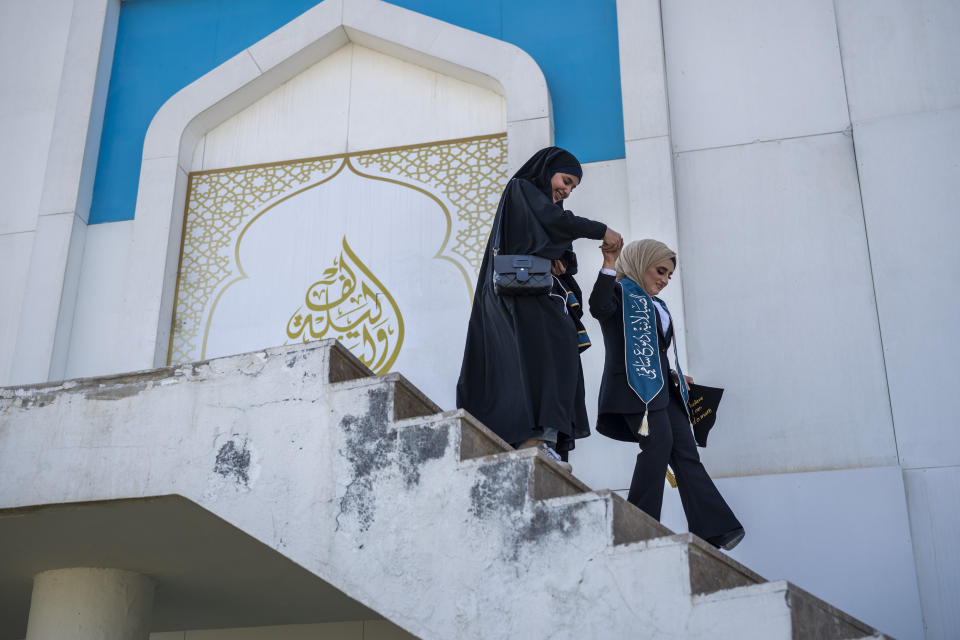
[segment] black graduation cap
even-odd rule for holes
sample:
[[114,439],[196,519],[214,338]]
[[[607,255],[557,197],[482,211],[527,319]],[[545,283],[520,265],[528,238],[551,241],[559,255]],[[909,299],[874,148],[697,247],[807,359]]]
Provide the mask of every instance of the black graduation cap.
[[724,390],[719,388],[696,384],[689,384],[689,399],[688,406],[695,438],[697,445],[705,448],[709,431],[715,425],[717,409]]

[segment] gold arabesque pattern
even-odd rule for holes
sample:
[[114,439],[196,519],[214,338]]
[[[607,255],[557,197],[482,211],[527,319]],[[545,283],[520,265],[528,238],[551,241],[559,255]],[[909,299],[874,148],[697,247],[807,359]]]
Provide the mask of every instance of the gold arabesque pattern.
[[205,320],[204,315],[221,285],[235,274],[234,245],[238,230],[268,204],[332,173],[340,164],[334,157],[288,164],[267,165],[220,171],[195,172],[190,175],[177,286],[174,321],[168,360],[170,364],[192,361],[205,356],[197,350],[201,343]]
[[358,166],[389,175],[407,177],[442,193],[456,210],[455,236],[450,251],[459,256],[470,265],[474,277],[478,273],[500,195],[507,181],[506,135],[499,136],[374,152],[356,157],[354,161]]
[[[306,189],[313,188],[352,164],[363,168],[361,175],[406,185],[431,195],[445,211],[448,226],[444,243],[434,255],[454,262],[464,275],[466,288],[471,296],[501,191],[507,179],[507,141],[505,133],[480,137],[244,167],[195,172],[190,175],[168,363],[188,362],[206,357],[205,339],[217,300],[232,283],[245,277],[236,257],[242,231],[256,216],[269,214],[268,209]],[[383,372],[389,368],[400,346],[398,342],[389,362],[381,361]]]

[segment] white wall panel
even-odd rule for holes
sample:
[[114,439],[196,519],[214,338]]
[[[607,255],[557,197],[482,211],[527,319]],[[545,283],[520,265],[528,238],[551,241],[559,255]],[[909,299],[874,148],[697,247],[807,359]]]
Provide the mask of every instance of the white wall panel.
[[357,45],[351,45],[353,53],[351,79],[348,151],[358,151],[502,132],[506,130],[506,108],[504,98],[495,92],[403,61]]
[[919,111],[938,110],[960,106],[960,76],[957,72],[957,63],[960,59],[960,4],[953,0],[836,0],[838,28],[851,116],[854,122]]
[[11,384],[10,371],[12,364],[20,318],[21,306],[29,268],[31,251],[35,233],[27,233],[0,235],[0,386]]
[[[502,132],[506,130],[505,102],[502,96],[491,91],[353,44],[348,44],[210,131],[199,144],[194,156],[194,169],[212,169],[343,153]],[[196,165],[198,156],[202,158],[202,165]]]
[[617,11],[620,72],[625,140],[629,141],[668,135],[669,131],[661,13],[659,0],[617,0]]
[[[604,222],[629,239],[626,162],[621,160],[583,164],[584,179],[564,205],[577,215]],[[582,290],[584,299],[581,303],[585,308],[584,324],[593,345],[581,354],[584,373],[586,405],[592,430],[596,425],[597,402],[604,361],[604,350],[602,334],[599,324],[589,313],[587,301],[602,263],[598,240],[582,239],[573,244],[578,257],[578,272],[576,279]],[[629,484],[633,461],[637,452],[637,446],[615,441],[594,432],[590,438],[578,441],[570,459],[574,466],[576,475],[593,488],[622,488]]]
[[956,606],[960,599],[960,548],[957,544],[957,537],[960,530],[960,494],[956,491],[960,483],[960,467],[953,467],[907,470],[904,474],[919,584],[928,640],[947,640],[960,637],[960,609]]
[[856,126],[854,131],[866,219],[897,439],[902,464],[906,467],[957,465],[960,461],[960,421],[948,400],[960,384],[960,370],[957,366],[960,348],[955,332],[960,325],[960,301],[956,295],[960,274],[960,257],[956,245],[960,227],[960,109],[892,118]]
[[82,232],[85,225],[71,212],[59,214],[39,216],[29,262],[29,268],[22,302],[16,347],[10,373],[11,379],[18,383],[25,384],[47,381],[54,372],[52,364],[61,309],[64,301],[76,293],[68,279],[70,266],[79,263],[78,257],[82,251]]
[[37,224],[44,174],[55,111],[51,103],[50,109],[39,109],[7,115],[0,115],[0,137],[3,141],[3,152],[0,156],[0,193],[4,194],[0,210],[0,233],[15,233],[34,230]]
[[71,16],[73,0],[51,0],[43,3],[0,2],[0,60],[4,61],[3,81],[0,85],[0,137],[3,141],[3,153],[0,157],[0,191],[4,196],[0,211],[0,234],[34,229],[46,167],[47,154],[50,143]]
[[336,51],[210,131],[197,146],[202,148],[202,165],[194,165],[194,170],[219,168],[341,153],[346,152],[350,85],[350,64],[353,47],[349,45]]
[[709,0],[690,0],[682,2],[662,2],[663,24],[671,125],[675,150],[681,151],[838,131],[848,128],[848,118],[832,0],[730,0],[722,3]]
[[687,317],[687,347],[691,375],[700,382],[726,388],[716,430],[704,457],[720,476],[897,464],[852,145],[848,135],[830,135],[680,154],[677,161],[678,212]]
[[65,375],[66,379],[118,373],[114,364],[117,360],[115,338],[120,332],[135,331],[138,323],[136,319],[123,318],[121,312],[121,299],[126,260],[132,240],[133,221],[118,222],[92,225],[87,228],[85,244]]
[[[742,543],[728,554],[770,580],[786,579],[882,631],[901,640],[923,638],[921,612],[902,472],[897,466],[866,469],[719,479],[716,484],[748,532]],[[675,530],[687,530],[677,491],[666,489],[662,522]]]

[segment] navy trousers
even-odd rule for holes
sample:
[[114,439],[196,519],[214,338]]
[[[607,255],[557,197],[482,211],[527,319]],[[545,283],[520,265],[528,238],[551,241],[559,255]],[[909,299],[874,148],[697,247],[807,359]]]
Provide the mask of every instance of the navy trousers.
[[[638,456],[627,500],[658,520],[661,514],[665,474],[668,462],[675,476],[689,531],[705,540],[742,527],[701,463],[687,414],[678,393],[671,389],[669,404],[665,409],[650,411],[648,418],[649,436],[639,436],[641,452]],[[638,432],[642,418],[642,414],[624,416],[634,432]]]

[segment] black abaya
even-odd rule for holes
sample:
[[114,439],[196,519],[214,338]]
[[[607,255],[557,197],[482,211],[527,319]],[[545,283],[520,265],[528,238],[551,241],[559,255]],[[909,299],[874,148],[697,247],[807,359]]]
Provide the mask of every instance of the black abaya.
[[[544,295],[524,297],[499,296],[493,291],[491,258],[496,227],[501,224],[500,254],[530,254],[552,259],[568,258],[573,240],[580,238],[603,239],[607,225],[576,216],[552,201],[549,189],[551,162],[555,171],[558,160],[569,163],[570,154],[551,147],[533,157],[508,184],[504,190],[479,274],[468,329],[461,372],[457,385],[457,406],[467,410],[509,443],[517,445],[528,439],[541,437],[545,428],[556,428],[559,434],[558,449],[572,449],[572,439],[589,435],[578,346],[577,327],[580,321],[569,313],[564,295]],[[554,290],[571,289],[572,273],[564,277]]]

